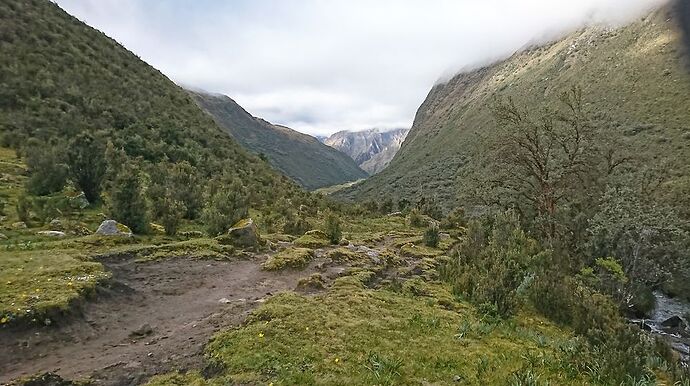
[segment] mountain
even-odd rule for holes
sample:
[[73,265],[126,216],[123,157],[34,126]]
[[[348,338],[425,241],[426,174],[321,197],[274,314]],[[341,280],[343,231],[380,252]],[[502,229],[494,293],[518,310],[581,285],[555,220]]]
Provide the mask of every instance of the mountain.
[[0,3],[0,120],[0,146],[21,148],[29,138],[35,138],[43,143],[58,147],[79,133],[90,132],[111,142],[132,158],[138,158],[148,163],[188,161],[207,178],[226,173],[241,179],[246,186],[265,191],[282,186],[286,192],[292,183],[276,172],[265,162],[246,151],[201,110],[187,93],[157,70],[102,33],[88,26],[65,12],[54,3],[46,0],[7,0]]
[[458,191],[463,185],[463,177],[469,166],[481,168],[478,161],[500,139],[491,108],[495,96],[510,97],[524,106],[542,106],[549,103],[557,103],[557,95],[575,86],[581,87],[588,107],[606,116],[612,123],[611,134],[632,148],[630,153],[648,159],[648,165],[668,163],[667,172],[687,181],[690,174],[690,81],[682,42],[683,38],[673,7],[666,6],[629,24],[615,28],[597,26],[587,27],[551,43],[526,49],[492,65],[461,73],[444,83],[435,84],[417,112],[411,132],[387,169],[360,184],[339,192],[335,195],[347,199],[377,199],[384,195],[412,199],[433,195],[448,208],[458,203]]
[[366,173],[344,154],[323,144],[315,138],[283,126],[275,125],[251,115],[232,99],[226,96],[193,91],[189,91],[199,106],[204,110],[237,141],[252,152],[265,156],[273,166],[306,188],[312,190],[326,186],[337,185],[366,177]]
[[371,175],[378,173],[386,168],[404,141],[409,129],[398,129],[387,131],[382,131],[378,129],[372,129],[370,130],[354,132],[348,131],[341,131],[334,134],[324,140],[325,144],[337,149],[351,157],[359,166]]

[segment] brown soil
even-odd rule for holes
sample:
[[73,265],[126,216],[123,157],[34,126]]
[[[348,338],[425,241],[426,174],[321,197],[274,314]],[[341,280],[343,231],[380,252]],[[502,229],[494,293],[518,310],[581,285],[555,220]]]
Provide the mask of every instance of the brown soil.
[[[220,329],[241,323],[252,309],[268,296],[277,292],[294,289],[299,279],[313,273],[319,262],[315,261],[307,269],[300,271],[264,272],[260,267],[261,259],[246,261],[224,262],[177,258],[154,262],[138,263],[129,258],[113,258],[102,262],[113,274],[113,281],[96,298],[83,304],[80,312],[57,325],[19,330],[0,330],[0,384],[25,376],[48,372],[54,372],[67,379],[90,378],[96,385],[136,385],[145,382],[150,376],[170,371],[203,367],[203,348],[213,334]],[[336,275],[339,268],[330,268],[326,274]]]

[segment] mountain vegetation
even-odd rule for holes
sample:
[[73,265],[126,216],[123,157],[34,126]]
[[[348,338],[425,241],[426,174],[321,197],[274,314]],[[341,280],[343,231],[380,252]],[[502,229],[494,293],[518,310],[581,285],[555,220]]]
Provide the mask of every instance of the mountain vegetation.
[[323,140],[324,143],[343,152],[353,159],[361,168],[371,175],[378,173],[386,168],[397,152],[410,129],[399,129],[384,131],[377,129],[353,132],[349,131],[340,131]]
[[315,138],[282,126],[275,125],[251,115],[229,97],[200,92],[191,91],[189,92],[202,109],[208,112],[222,128],[226,130],[241,145],[269,161],[277,169],[307,189],[312,190],[326,186],[337,185],[364,178],[366,174],[353,161],[343,154],[323,144]]
[[[294,157],[279,162],[280,137],[295,147],[304,137],[254,118],[227,98],[186,92],[109,38],[78,21],[47,0],[7,0],[0,7],[0,84],[0,369],[0,383],[18,385],[119,384],[177,385],[278,384],[469,385],[690,385],[688,313],[658,321],[656,299],[690,300],[690,217],[687,128],[690,78],[684,70],[674,12],[668,7],[618,29],[589,28],[542,47],[534,47],[497,64],[460,75],[434,88],[416,116],[415,125],[389,167],[367,180],[332,188],[336,197],[357,198],[356,202],[338,201],[304,190],[269,166],[303,167],[313,184],[342,177],[342,170],[324,177]],[[337,151],[305,140],[303,150],[338,164]],[[372,155],[368,145],[353,158]],[[306,186],[306,177],[292,177]]]

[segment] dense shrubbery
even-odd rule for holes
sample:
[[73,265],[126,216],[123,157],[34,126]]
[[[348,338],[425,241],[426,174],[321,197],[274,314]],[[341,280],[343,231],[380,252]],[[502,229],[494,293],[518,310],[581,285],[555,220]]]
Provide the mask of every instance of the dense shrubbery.
[[325,223],[325,232],[328,237],[331,244],[338,244],[342,237],[342,233],[340,220],[336,214],[331,212],[326,216]]
[[225,182],[219,182],[212,187],[208,193],[208,204],[203,210],[201,220],[205,227],[209,235],[216,236],[226,231],[232,226],[242,219],[248,217],[249,201],[248,192],[239,180],[232,180]]
[[519,304],[518,293],[521,286],[529,281],[539,260],[544,258],[545,252],[541,252],[535,240],[529,238],[521,229],[517,215],[510,210],[493,216],[490,223],[483,223],[477,220],[469,222],[467,236],[454,252],[451,261],[444,267],[442,276],[453,285],[455,292],[468,297],[478,304],[488,304],[495,308],[500,316],[510,316]]
[[425,232],[423,237],[423,241],[426,246],[435,248],[439,246],[438,245],[440,240],[440,234],[439,227],[437,223],[432,221],[427,228]]

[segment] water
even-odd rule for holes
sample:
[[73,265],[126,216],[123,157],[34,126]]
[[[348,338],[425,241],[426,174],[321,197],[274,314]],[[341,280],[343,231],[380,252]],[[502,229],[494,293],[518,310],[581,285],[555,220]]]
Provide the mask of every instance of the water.
[[[663,337],[668,340],[672,348],[680,354],[682,362],[686,363],[690,363],[690,331],[687,326],[689,321],[684,317],[690,313],[690,303],[684,301],[676,298],[671,298],[667,296],[660,291],[655,291],[654,295],[656,298],[656,307],[649,319],[632,319],[631,321],[636,323],[641,326],[646,326],[651,329],[650,333]],[[686,329],[670,328],[663,327],[661,323],[674,316],[682,317],[686,324]]]

